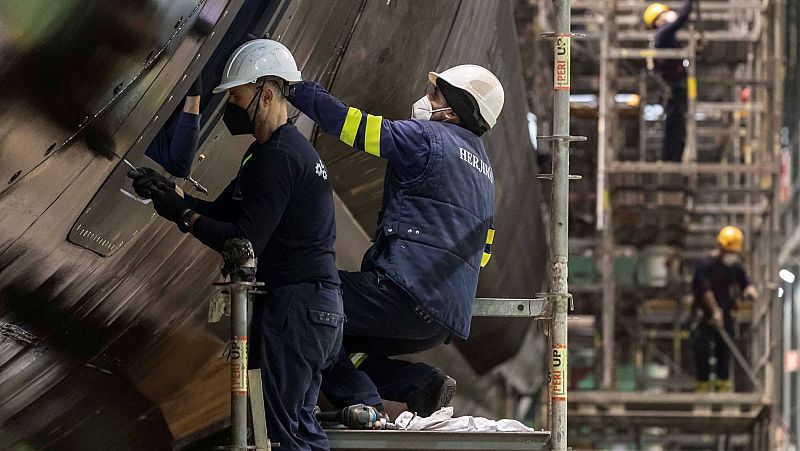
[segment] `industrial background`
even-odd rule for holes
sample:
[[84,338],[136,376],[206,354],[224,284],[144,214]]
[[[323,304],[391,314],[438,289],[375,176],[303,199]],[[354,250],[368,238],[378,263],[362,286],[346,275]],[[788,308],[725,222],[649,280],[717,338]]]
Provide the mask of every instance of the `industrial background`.
[[[658,162],[663,129],[662,86],[653,71],[653,32],[641,23],[646,0],[325,0],[9,0],[0,6],[0,450],[207,449],[229,423],[229,368],[221,356],[229,339],[227,323],[206,323],[208,302],[215,294],[222,258],[153,213],[153,209],[119,193],[130,184],[121,155],[137,165],[147,163],[145,148],[176,111],[196,76],[204,78],[200,148],[191,174],[216,196],[231,179],[251,137],[231,137],[221,119],[225,96],[210,94],[231,51],[250,36],[269,36],[291,49],[306,79],[317,80],[347,102],[389,118],[408,118],[410,104],[424,92],[427,72],[463,63],[481,64],[495,72],[506,90],[506,103],[497,126],[484,137],[497,183],[493,262],[481,273],[478,298],[540,299],[550,289],[553,204],[569,201],[569,287],[574,308],[568,315],[569,357],[567,423],[567,441],[574,449],[759,450],[800,449],[800,291],[793,282],[800,269],[800,4],[791,0],[698,0],[688,26],[677,35],[682,47],[660,55],[682,59],[697,92],[689,96],[684,162]],[[548,449],[564,442],[550,438],[548,378],[552,314],[516,318],[475,317],[471,337],[414,357],[434,363],[458,380],[455,413],[520,420],[544,432],[522,441],[480,449]],[[693,260],[712,249],[717,230],[731,223],[746,232],[744,263],[760,292],[758,300],[739,302],[733,339],[747,363],[733,362],[734,393],[695,393],[690,337],[685,327],[690,311]],[[331,176],[337,205],[337,264],[355,270],[371,240],[382,193],[384,164],[368,156],[353,153],[301,116],[297,124],[320,152]],[[553,85],[553,38],[559,12],[568,11],[572,33],[568,134],[588,137],[569,146],[569,174],[579,175],[561,200],[547,176],[559,162],[559,142],[535,137],[558,135]],[[391,449],[425,449],[386,441]],[[679,10],[680,0],[664,3]]]

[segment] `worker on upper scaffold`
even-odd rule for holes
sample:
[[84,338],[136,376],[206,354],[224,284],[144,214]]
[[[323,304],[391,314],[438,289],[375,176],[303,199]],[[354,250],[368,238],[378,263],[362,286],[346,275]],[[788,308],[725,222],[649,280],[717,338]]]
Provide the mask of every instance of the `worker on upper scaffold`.
[[[664,129],[662,148],[660,159],[664,161],[681,162],[686,140],[686,115],[688,107],[688,97],[686,59],[655,59],[655,70],[668,87],[667,91],[662,95],[665,114]],[[652,3],[645,11],[643,15],[644,22],[647,26],[656,30],[654,41],[654,48],[659,49],[676,49],[681,48],[676,36],[677,32],[687,23],[692,9],[692,0],[685,0],[681,9],[678,13],[662,3]]]

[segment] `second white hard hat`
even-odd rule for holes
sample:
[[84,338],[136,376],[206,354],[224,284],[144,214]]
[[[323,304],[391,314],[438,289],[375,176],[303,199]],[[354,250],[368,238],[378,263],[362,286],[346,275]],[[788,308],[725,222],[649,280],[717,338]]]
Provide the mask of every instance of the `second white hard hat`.
[[504,90],[500,82],[494,74],[484,67],[472,64],[466,64],[453,67],[440,73],[429,72],[429,80],[435,85],[438,77],[450,84],[471,94],[478,104],[481,116],[491,128],[495,125],[504,105]]
[[276,41],[267,39],[256,39],[243,44],[234,51],[227,62],[219,85],[213,89],[214,93],[222,92],[234,87],[254,82],[260,77],[269,76],[277,77],[289,82],[297,82],[302,81],[301,74],[291,53],[284,45]]

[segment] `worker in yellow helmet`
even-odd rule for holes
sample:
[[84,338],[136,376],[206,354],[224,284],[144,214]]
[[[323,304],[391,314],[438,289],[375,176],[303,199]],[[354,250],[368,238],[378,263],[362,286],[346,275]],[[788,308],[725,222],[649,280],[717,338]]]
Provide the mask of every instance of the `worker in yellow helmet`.
[[[692,285],[693,289],[695,311],[702,314],[702,319],[693,333],[693,344],[696,368],[697,390],[707,392],[714,388],[717,392],[731,392],[732,388],[729,376],[729,351],[718,330],[723,328],[731,335],[733,331],[733,323],[731,312],[735,305],[738,289],[746,297],[755,299],[758,293],[740,262],[740,256],[743,249],[744,233],[736,226],[727,226],[721,229],[717,237],[717,246],[709,255],[702,257],[696,262]],[[709,362],[712,352],[716,359],[716,380],[713,387],[710,382],[711,368]]]
[[[685,143],[685,117],[688,107],[687,74],[683,59],[658,59],[654,61],[656,73],[661,77],[669,88],[661,97],[665,99],[664,106],[665,114],[664,133],[662,145],[661,159],[665,161],[681,161]],[[656,30],[654,41],[654,49],[677,49],[681,47],[677,39],[676,34],[688,21],[692,8],[692,0],[685,0],[681,9],[678,13],[661,3],[653,3],[648,6],[643,15],[645,25]]]

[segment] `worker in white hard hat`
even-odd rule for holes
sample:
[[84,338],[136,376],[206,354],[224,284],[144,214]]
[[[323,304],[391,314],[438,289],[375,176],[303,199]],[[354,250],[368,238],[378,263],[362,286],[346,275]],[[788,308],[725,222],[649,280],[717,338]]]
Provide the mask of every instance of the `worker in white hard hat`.
[[[665,114],[664,131],[661,154],[660,158],[665,161],[681,162],[686,140],[686,122],[685,117],[688,107],[688,97],[687,74],[684,59],[656,59],[654,63],[656,72],[669,88],[663,93]],[[692,7],[692,0],[685,0],[682,8],[678,11],[673,10],[661,3],[651,3],[642,15],[645,25],[656,30],[653,43],[655,49],[677,49],[681,47],[676,37],[677,33],[688,22]]]
[[482,66],[467,64],[427,74],[427,87],[423,96],[412,105],[410,120],[388,120],[346,105],[315,82],[293,84],[288,100],[326,131],[351,147],[387,161],[383,198],[374,242],[363,258],[361,272],[340,272],[347,321],[343,349],[337,362],[323,373],[322,393],[337,407],[363,403],[381,409],[383,399],[406,403],[409,409],[424,417],[447,405],[455,393],[456,382],[436,368],[420,363],[413,364],[388,357],[422,351],[449,341],[452,335],[465,339],[469,336],[473,305],[480,269],[488,262],[493,235],[495,179],[481,136],[496,125],[504,103],[504,89],[495,75]]
[[290,52],[280,42],[259,38],[246,43],[235,50],[225,66],[220,85],[212,91],[229,93],[223,120],[232,135],[252,135],[255,139],[243,156],[237,175],[212,203],[185,194],[172,182],[146,167],[130,172],[137,195],[152,198],[157,214],[177,223],[181,231],[191,233],[204,244],[220,252],[228,239],[245,238],[251,242],[258,261],[256,279],[265,283],[268,293],[254,300],[248,342],[249,365],[262,371],[269,438],[285,451],[329,450],[327,436],[313,413],[318,395],[322,369],[331,364],[338,355],[342,338],[344,317],[334,253],[335,228],[333,196],[326,168],[315,149],[289,121],[285,95],[289,84],[301,81],[301,75]]
[[[730,353],[719,331],[724,329],[729,335],[733,334],[733,318],[731,313],[735,306],[737,292],[748,298],[757,299],[758,293],[742,265],[740,256],[743,249],[744,234],[738,227],[730,225],[721,229],[717,236],[717,246],[710,254],[697,260],[692,281],[695,308],[701,321],[693,332],[693,345],[697,383],[695,388],[699,392],[732,392],[732,387],[729,375],[729,360]],[[709,362],[712,355],[715,359],[715,380],[711,378],[712,366]]]

